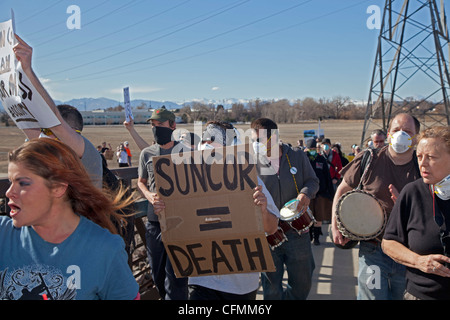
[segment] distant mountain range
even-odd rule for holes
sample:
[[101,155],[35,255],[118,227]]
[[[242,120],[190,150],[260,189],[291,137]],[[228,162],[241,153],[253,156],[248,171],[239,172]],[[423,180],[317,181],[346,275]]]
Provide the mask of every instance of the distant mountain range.
[[[190,104],[195,102],[207,104],[222,104],[226,109],[231,107],[233,103],[242,103],[245,105],[251,100],[239,99],[226,99],[222,100],[200,99],[180,103],[169,101],[160,101],[136,99],[129,102],[132,108],[135,108],[144,104],[148,108],[152,108],[157,109],[164,105],[168,109],[178,109],[183,107],[183,104]],[[90,111],[100,109],[105,109],[118,106],[120,102],[123,106],[123,101],[119,102],[119,101],[107,98],[81,98],[79,99],[74,99],[67,101],[63,101],[55,100],[55,104],[67,104],[75,107],[81,111]],[[4,110],[0,102],[0,111]]]
[[[55,100],[55,104],[67,104],[75,107],[81,111],[90,111],[98,109],[105,109],[118,106],[119,104],[123,105],[123,102],[106,98],[82,98],[80,99],[74,99],[67,101],[59,101]],[[175,102],[168,101],[164,101],[142,100],[137,99],[130,102],[132,108],[144,105],[148,108],[159,108],[164,105],[169,109],[175,109],[183,107]]]

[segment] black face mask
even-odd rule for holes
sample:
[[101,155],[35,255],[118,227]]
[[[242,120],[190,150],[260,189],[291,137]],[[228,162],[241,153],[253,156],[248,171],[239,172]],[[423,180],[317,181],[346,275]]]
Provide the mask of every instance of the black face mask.
[[153,127],[152,130],[153,134],[157,144],[160,145],[164,145],[170,142],[172,137],[173,130],[169,128],[165,127]]

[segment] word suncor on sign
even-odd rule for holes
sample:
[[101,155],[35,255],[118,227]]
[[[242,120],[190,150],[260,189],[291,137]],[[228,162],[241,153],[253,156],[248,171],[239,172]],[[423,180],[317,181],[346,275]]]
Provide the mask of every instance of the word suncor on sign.
[[[222,172],[217,178],[213,178],[213,168],[214,164],[210,164],[207,158],[196,166],[193,157],[189,163],[176,164],[172,162],[170,158],[161,158],[154,165],[156,174],[166,181],[169,187],[167,188],[159,187],[158,191],[164,196],[169,197],[175,192],[185,195],[198,192],[219,191],[223,189],[234,191],[238,189],[242,191],[248,186],[251,190],[256,186],[255,182],[250,178],[249,174],[254,169],[254,165],[249,162],[250,153],[245,153],[246,163],[238,163],[236,157],[229,163],[221,164],[221,171],[217,172],[217,167],[215,174]],[[210,155],[215,156],[214,150]]]
[[[153,158],[153,162],[156,184],[156,190],[165,203],[164,213],[160,215],[162,238],[177,277],[195,276],[267,271],[275,270],[271,254],[265,236],[260,209],[253,202],[253,193],[257,183],[256,166],[252,162],[253,156],[249,147],[236,147],[202,151],[189,152],[183,156],[186,161],[177,162],[178,156],[170,155]],[[217,161],[210,161],[213,157]]]

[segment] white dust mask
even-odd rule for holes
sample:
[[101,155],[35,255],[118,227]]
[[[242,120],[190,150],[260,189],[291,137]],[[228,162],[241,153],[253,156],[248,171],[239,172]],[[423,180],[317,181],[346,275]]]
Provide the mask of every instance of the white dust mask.
[[203,150],[214,149],[214,148],[215,147],[210,144],[205,142],[205,143],[200,142],[198,148],[199,150]]
[[391,139],[390,144],[396,153],[404,153],[409,150],[412,146],[412,137],[411,137],[404,131],[398,131],[391,135]]
[[434,185],[434,190],[436,194],[440,199],[445,200],[449,200],[450,198],[450,175],[449,175],[442,180]]
[[263,155],[263,156],[267,154],[267,149],[266,145],[260,142],[256,141],[254,141],[252,145],[253,147],[253,149],[256,154]]

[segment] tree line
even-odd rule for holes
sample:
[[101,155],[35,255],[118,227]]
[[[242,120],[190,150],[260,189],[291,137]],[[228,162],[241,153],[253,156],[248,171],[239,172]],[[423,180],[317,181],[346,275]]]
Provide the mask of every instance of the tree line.
[[258,99],[249,101],[245,106],[243,103],[233,103],[230,109],[226,109],[221,105],[207,104],[199,102],[195,102],[180,109],[178,113],[182,117],[183,121],[189,123],[197,121],[203,121],[216,120],[234,122],[248,122],[258,118],[264,117],[272,119],[278,123],[295,123],[301,121],[315,119],[364,119],[366,107],[353,103],[349,97],[338,96],[331,99],[322,98],[317,100],[312,98],[298,99],[294,101],[290,101],[286,99],[276,100],[262,100]]
[[[324,98],[316,99],[309,97],[292,101],[287,99],[275,100],[265,100],[257,99],[249,101],[245,106],[243,103],[233,103],[230,109],[226,109],[223,105],[207,104],[199,102],[195,102],[173,111],[186,123],[192,123],[197,121],[206,122],[211,120],[215,120],[233,122],[250,122],[255,119],[263,117],[269,118],[273,120],[277,123],[296,123],[307,120],[328,119],[353,120],[364,120],[367,108],[367,103],[356,103],[346,96],[336,96],[332,98]],[[428,113],[445,113],[443,104],[435,103],[425,100],[418,100],[410,97],[400,101],[394,102],[396,108],[408,113],[418,116]],[[0,122],[6,126],[13,124],[6,112],[0,112]],[[381,119],[383,116],[379,107],[372,118]],[[120,105],[113,108],[106,109],[106,111],[123,111],[124,107]],[[139,109],[145,109],[147,105],[143,105],[136,108]]]
[[[346,96],[337,96],[332,98],[325,98],[315,99],[309,97],[292,101],[286,99],[265,101],[257,99],[251,101],[245,105],[241,103],[234,103],[228,111],[222,105],[206,104],[198,102],[193,103],[180,109],[177,114],[181,116],[184,122],[189,123],[197,121],[205,122],[211,120],[216,120],[234,122],[249,122],[255,119],[263,117],[269,118],[273,120],[277,123],[295,123],[307,120],[328,119],[353,120],[364,120],[367,108],[367,103],[356,103]],[[411,114],[419,116],[429,112],[438,113],[442,113],[444,108],[442,104],[432,102],[424,100],[418,100],[410,97],[402,101],[394,101],[395,108]],[[379,119],[383,117],[381,107],[375,110],[372,118]]]

